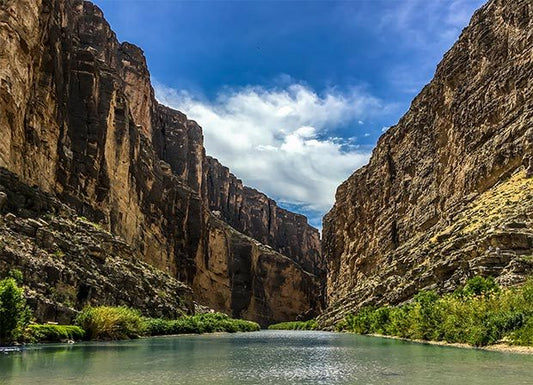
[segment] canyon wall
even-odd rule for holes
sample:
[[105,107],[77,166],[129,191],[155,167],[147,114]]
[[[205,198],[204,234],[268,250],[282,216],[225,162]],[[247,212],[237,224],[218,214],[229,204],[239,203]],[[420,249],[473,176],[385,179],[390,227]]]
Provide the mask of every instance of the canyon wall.
[[[324,270],[317,231],[309,226],[305,218],[278,208],[275,203],[262,194],[238,184],[239,192],[224,192],[231,178],[216,171],[224,168],[205,155],[201,127],[182,113],[160,105],[155,99],[145,58],[141,49],[129,43],[119,43],[101,11],[90,2],[78,0],[5,0],[0,3],[0,133],[0,166],[16,174],[22,182],[52,194],[83,216],[124,239],[134,254],[147,263],[192,286],[195,296],[209,306],[236,315],[244,315],[264,323],[291,319],[316,313],[321,307]],[[230,207],[215,200],[215,196],[223,196],[226,201],[240,202]],[[238,273],[241,268],[247,272],[244,279]],[[216,256],[216,263],[211,263],[211,256]]]
[[224,221],[237,230],[272,248],[296,261],[309,272],[318,275],[325,275],[325,262],[320,258],[320,235],[318,230],[308,225],[306,217],[283,209],[277,206],[276,202],[257,190],[244,186],[241,181],[215,159],[208,156],[206,160],[206,185],[208,196],[209,208]]
[[445,293],[464,283],[467,278],[477,274],[495,276],[503,286],[521,283],[533,270],[533,159],[533,4],[528,0],[491,0],[474,14],[469,25],[438,66],[434,78],[413,101],[408,112],[380,138],[368,164],[357,171],[337,189],[335,207],[324,217],[323,248],[328,265],[327,292],[328,309],[322,320],[325,324],[332,323],[365,304],[398,304],[410,299],[420,289],[432,289]]

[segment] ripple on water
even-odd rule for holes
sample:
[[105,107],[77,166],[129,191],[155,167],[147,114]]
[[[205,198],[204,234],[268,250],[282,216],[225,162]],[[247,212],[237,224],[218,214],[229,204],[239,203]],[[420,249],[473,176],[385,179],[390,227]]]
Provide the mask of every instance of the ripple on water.
[[272,384],[280,385],[289,384],[388,384],[392,385],[461,384],[531,384],[533,376],[533,356],[527,356],[438,347],[372,337],[320,332],[284,331],[264,331],[255,333],[246,333],[154,338],[120,342],[38,346],[21,352],[0,356],[0,383],[5,384],[125,384],[193,384],[197,385]]

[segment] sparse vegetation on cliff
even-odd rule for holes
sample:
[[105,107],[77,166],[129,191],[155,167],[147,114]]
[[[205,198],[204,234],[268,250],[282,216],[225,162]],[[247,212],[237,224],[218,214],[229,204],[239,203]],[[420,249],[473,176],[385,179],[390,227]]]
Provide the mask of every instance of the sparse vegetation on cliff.
[[306,321],[281,322],[280,323],[269,325],[268,328],[270,330],[317,330],[319,327],[317,321],[313,319]]
[[484,346],[501,342],[517,345],[533,345],[533,278],[518,288],[500,289],[492,278],[475,277],[467,282],[464,288],[457,290],[453,293],[441,296],[431,291],[422,291],[415,296],[412,302],[398,307],[364,307],[359,312],[347,316],[337,326],[337,331],[347,331],[362,334],[381,334],[417,340],[426,340],[443,341],[451,343],[466,343],[476,346]]

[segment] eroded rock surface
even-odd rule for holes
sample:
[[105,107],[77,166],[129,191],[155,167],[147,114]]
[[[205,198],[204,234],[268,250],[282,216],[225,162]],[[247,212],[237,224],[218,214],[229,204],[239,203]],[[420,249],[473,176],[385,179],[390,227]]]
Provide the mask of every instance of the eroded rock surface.
[[[38,186],[112,234],[119,236],[147,263],[192,286],[196,296],[210,306],[221,303],[217,297],[236,298],[218,309],[230,313],[249,314],[252,319],[282,321],[320,309],[324,266],[320,253],[318,232],[310,227],[304,218],[280,209],[264,195],[254,192],[261,203],[242,198],[245,204],[238,208],[242,221],[229,216],[222,219],[252,238],[244,237],[251,247],[221,249],[224,263],[228,266],[227,274],[244,259],[243,266],[253,259],[255,241],[267,244],[299,266],[293,269],[285,268],[285,259],[271,265],[281,276],[264,283],[263,291],[244,285],[237,289],[253,298],[261,298],[267,305],[241,300],[241,295],[232,296],[235,285],[220,287],[206,279],[210,272],[205,266],[206,256],[220,245],[211,245],[211,209],[218,208],[209,201],[214,194],[206,180],[218,188],[227,182],[215,180],[204,152],[202,129],[182,113],[160,105],[155,99],[145,58],[140,48],[128,43],[119,43],[99,8],[89,2],[78,0],[5,0],[0,3],[0,166],[17,174],[23,183]],[[320,278],[307,281],[312,286],[294,286],[292,296],[280,295],[286,290],[281,281],[305,281],[309,273]],[[261,212],[265,203],[275,208],[277,214],[266,217]],[[282,303],[265,300],[269,297],[284,298]],[[296,310],[283,312],[269,306]]]
[[381,137],[368,165],[358,170],[337,189],[335,207],[325,216],[323,249],[328,263],[327,295],[328,311],[322,319],[329,324],[365,304],[396,304],[407,300],[419,290],[432,288],[442,292],[452,290],[471,276],[477,274],[496,276],[502,284],[516,284],[530,273],[533,250],[533,189],[530,170],[533,151],[533,6],[530,0],[492,0],[475,13],[469,25],[438,66],[434,78],[414,100],[408,112]]
[[194,303],[191,289],[168,274],[142,261],[142,256],[121,239],[82,217],[75,215],[74,211],[51,196],[20,182],[16,176],[4,169],[0,169],[0,189],[7,197],[6,205],[0,212],[0,278],[13,269],[21,271],[29,303],[33,309],[35,318],[40,322],[53,321],[69,324],[84,305],[125,305],[139,309],[147,316],[173,318],[194,312]]

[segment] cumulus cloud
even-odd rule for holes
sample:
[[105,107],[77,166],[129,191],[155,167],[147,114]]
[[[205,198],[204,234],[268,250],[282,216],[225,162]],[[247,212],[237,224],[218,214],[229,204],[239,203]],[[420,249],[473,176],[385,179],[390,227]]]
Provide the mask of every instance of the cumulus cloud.
[[[293,84],[281,89],[267,89],[259,87],[248,87],[219,94],[215,100],[211,101],[193,96],[189,93],[172,89],[156,82],[155,87],[158,100],[163,103],[186,113],[190,119],[196,120],[203,128],[207,153],[217,158],[248,185],[258,189],[289,207],[296,207],[310,215],[313,223],[318,226],[321,217],[333,204],[335,190],[353,171],[367,162],[370,155],[370,148],[359,146],[356,142],[357,130],[363,130],[359,122],[388,109],[381,101],[358,89],[343,93],[332,90],[319,94],[302,84]],[[350,126],[355,136],[346,139],[332,135],[334,128]]]

